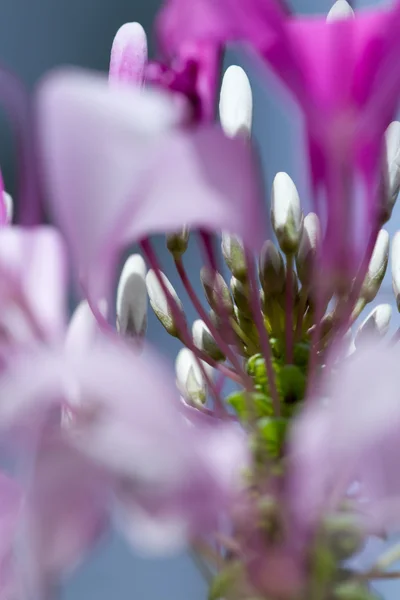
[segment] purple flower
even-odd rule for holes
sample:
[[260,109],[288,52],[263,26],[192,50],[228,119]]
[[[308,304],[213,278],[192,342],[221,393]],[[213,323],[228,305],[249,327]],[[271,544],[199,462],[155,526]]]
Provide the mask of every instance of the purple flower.
[[[322,17],[291,17],[278,0],[255,0],[245,5],[238,0],[198,0],[193,11],[186,3],[179,0],[169,0],[160,13],[157,31],[163,45],[176,52],[190,42],[221,44],[231,41],[244,42],[263,59],[300,105],[304,113],[307,130],[308,146],[316,212],[324,218],[322,222],[325,232],[322,255],[324,266],[330,268],[337,277],[353,276],[365,253],[365,240],[376,235],[383,215],[381,189],[383,135],[395,113],[400,93],[400,73],[396,66],[400,46],[398,32],[400,20],[400,3],[396,2],[392,8],[357,14],[355,18],[340,18],[327,22]],[[360,217],[352,197],[361,186],[365,209]]]
[[260,216],[262,204],[258,173],[249,147],[244,141],[227,139],[218,126],[211,125],[193,128],[181,127],[184,111],[170,96],[160,92],[139,90],[133,87],[110,88],[105,79],[91,74],[68,72],[55,75],[42,85],[37,102],[44,173],[54,214],[67,238],[74,264],[79,272],[85,290],[93,300],[108,296],[118,253],[127,244],[140,240],[153,233],[175,231],[182,226],[212,230],[224,229],[239,234],[251,248],[261,247],[265,224]]
[[[24,503],[18,518],[18,537],[13,533],[1,535],[5,550],[17,539],[16,560],[10,566],[27,589],[41,593],[56,583],[61,574],[67,573],[81,560],[114,518],[130,542],[153,553],[171,551],[201,535],[217,531],[221,518],[236,500],[241,488],[241,469],[246,465],[247,453],[244,433],[234,425],[223,423],[213,418],[191,419],[180,401],[173,375],[153,352],[147,350],[141,358],[116,335],[102,333],[87,305],[81,304],[66,331],[64,305],[66,295],[65,258],[59,235],[52,228],[25,229],[14,227],[0,230],[0,271],[4,282],[0,302],[4,357],[0,378],[0,437],[16,455]],[[0,528],[2,532],[2,507],[0,502]],[[7,498],[0,488],[0,498]],[[0,547],[0,569],[3,555]]]

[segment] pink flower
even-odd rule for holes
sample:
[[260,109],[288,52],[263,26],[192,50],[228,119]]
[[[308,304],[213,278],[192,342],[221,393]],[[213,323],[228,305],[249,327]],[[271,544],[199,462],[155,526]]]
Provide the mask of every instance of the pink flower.
[[[180,547],[197,536],[215,532],[221,516],[229,511],[241,488],[241,469],[246,465],[247,453],[244,434],[234,425],[222,423],[214,419],[190,420],[180,401],[173,376],[158,356],[149,350],[141,357],[114,335],[102,333],[88,307],[84,305],[79,308],[68,330],[63,326],[66,289],[64,254],[59,235],[50,228],[27,230],[15,227],[0,229],[0,271],[5,283],[0,299],[0,316],[16,315],[10,335],[16,330],[19,336],[4,339],[4,363],[0,376],[0,438],[17,457],[24,503],[19,517],[16,559],[11,566],[28,590],[42,594],[81,560],[114,518],[130,542],[152,552],[167,552]],[[10,547],[10,540],[4,533],[4,546]],[[0,530],[2,521],[0,480]]]
[[[353,276],[365,253],[365,240],[376,236],[382,217],[380,186],[384,132],[394,117],[400,94],[400,72],[397,66],[400,43],[398,32],[400,21],[400,3],[396,1],[392,8],[361,13],[353,19],[340,19],[328,22],[322,17],[291,17],[278,0],[253,0],[245,5],[239,0],[197,0],[194,11],[180,0],[169,0],[160,13],[157,31],[163,45],[176,53],[189,42],[221,44],[231,40],[244,42],[258,53],[301,106],[306,122],[309,155],[316,211],[323,219],[325,233],[322,250],[323,266],[329,268],[339,277]],[[364,198],[362,215],[356,208],[354,197],[360,183]]]
[[244,141],[227,139],[218,126],[210,125],[193,128],[181,126],[185,111],[170,96],[160,92],[123,87],[110,88],[104,78],[90,74],[68,72],[52,76],[42,86],[37,100],[43,168],[53,212],[67,238],[74,263],[86,291],[95,303],[102,297],[108,297],[119,251],[124,247],[153,233],[174,231],[183,226],[213,230],[223,229],[238,233],[252,249],[261,246],[265,224],[260,216],[262,204],[258,175],[250,148]]

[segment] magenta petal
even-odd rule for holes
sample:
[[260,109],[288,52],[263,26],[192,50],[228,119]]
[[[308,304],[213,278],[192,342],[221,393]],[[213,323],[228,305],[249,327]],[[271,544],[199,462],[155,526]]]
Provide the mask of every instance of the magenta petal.
[[91,294],[98,298],[108,290],[118,252],[122,246],[154,233],[175,230],[181,226],[201,227],[213,230],[225,229],[240,235],[250,247],[257,247],[262,243],[263,221],[260,217],[261,197],[257,172],[250,149],[240,140],[228,140],[217,126],[192,130],[176,128],[183,115],[173,99],[160,93],[109,88],[105,79],[90,74],[76,73],[61,73],[50,78],[42,87],[38,97],[39,119],[45,171],[52,207],[70,245],[74,260]]

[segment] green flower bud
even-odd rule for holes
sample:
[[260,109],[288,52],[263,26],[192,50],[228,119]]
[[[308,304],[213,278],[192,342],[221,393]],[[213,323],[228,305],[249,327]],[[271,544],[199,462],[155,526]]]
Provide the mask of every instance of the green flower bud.
[[303,216],[300,203],[300,199],[296,187],[294,183],[287,173],[281,172],[275,176],[272,189],[271,206],[271,214],[272,224],[282,251],[286,254],[293,254],[297,252],[302,234],[303,226]]
[[280,253],[275,246],[272,241],[269,240],[264,243],[260,254],[259,265],[259,275],[262,288],[266,296],[275,296],[283,293],[285,286],[285,268],[283,259]]
[[289,405],[293,405],[303,400],[306,388],[306,377],[299,367],[295,365],[286,365],[279,370],[278,386],[281,391],[284,402]]
[[389,250],[389,235],[386,230],[382,229],[379,233],[364,282],[362,288],[360,296],[367,302],[371,302],[376,296],[378,292],[385,274],[388,262]]
[[229,289],[225,281],[220,273],[214,272],[207,267],[203,267],[200,272],[200,276],[201,280],[207,300],[212,309],[218,314],[223,314],[224,310],[228,314],[233,314],[233,304]]
[[345,560],[351,557],[360,550],[365,542],[365,537],[363,531],[356,523],[353,514],[339,513],[325,518],[322,525],[322,529],[327,546],[339,561]]
[[202,320],[196,320],[193,324],[192,331],[193,339],[195,346],[213,359],[217,361],[221,361],[225,360],[225,356],[218,346],[215,340],[207,326],[206,326]]
[[303,285],[310,286],[315,262],[315,258],[320,238],[320,224],[318,216],[314,213],[309,213],[304,220],[304,224],[303,231],[297,255],[296,256],[296,263],[298,276]]
[[188,245],[189,237],[190,233],[188,228],[184,227],[181,231],[172,233],[166,235],[166,244],[168,249],[174,258],[175,259],[179,259],[186,252]]
[[300,342],[294,345],[294,364],[301,368],[305,368],[308,366],[310,351],[310,344],[306,342]]
[[231,280],[230,285],[234,301],[239,312],[245,317],[252,319],[252,312],[251,307],[249,301],[249,292],[248,285],[244,284],[234,277],[232,277]]
[[221,248],[223,256],[228,267],[234,276],[239,280],[243,282],[247,281],[247,269],[244,249],[240,240],[237,237],[223,232],[222,237]]
[[[146,280],[146,285],[150,300],[150,303],[156,316],[169,334],[175,337],[179,337],[179,329],[176,324],[172,314],[167,296],[165,294],[163,289],[158,280],[156,273],[152,269],[147,273]],[[176,292],[166,276],[162,272],[160,273],[166,287],[174,300],[178,310],[180,311],[183,319],[185,319],[185,317],[182,304],[177,295]]]

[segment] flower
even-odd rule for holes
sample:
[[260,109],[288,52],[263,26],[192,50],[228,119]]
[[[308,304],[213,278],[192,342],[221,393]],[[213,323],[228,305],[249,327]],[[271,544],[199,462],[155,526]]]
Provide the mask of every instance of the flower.
[[211,229],[222,228],[239,235],[251,248],[261,244],[264,225],[260,218],[261,200],[258,174],[252,159],[252,152],[243,140],[226,138],[217,126],[206,126],[193,129],[180,127],[182,111],[171,98],[160,92],[121,88],[110,88],[103,77],[81,72],[63,72],[48,78],[39,91],[37,102],[43,169],[53,213],[66,236],[74,263],[87,292],[95,307],[101,297],[108,297],[118,252],[129,243],[141,240],[151,233],[174,231],[184,226]]
[[[0,373],[0,435],[20,466],[20,478],[23,507],[18,515],[18,545],[13,566],[26,589],[42,594],[81,560],[108,526],[110,518],[115,518],[130,542],[150,552],[169,552],[204,533],[215,531],[220,517],[240,493],[240,473],[247,460],[245,437],[235,425],[210,418],[204,421],[192,420],[180,402],[173,375],[153,352],[145,349],[142,358],[116,334],[102,332],[87,304],[79,305],[68,330],[65,326],[64,302],[66,293],[65,256],[59,234],[48,226],[30,230],[13,227],[0,230],[0,268],[5,284],[0,300],[0,315],[10,327],[8,315],[16,314],[10,333],[19,335],[4,340],[5,362]],[[9,549],[13,535],[4,533],[4,547]]]
[[[330,19],[290,16],[278,0],[254,0],[244,6],[239,0],[197,0],[194,11],[186,10],[181,0],[169,0],[161,11],[157,31],[163,43],[175,51],[190,41],[221,45],[231,40],[244,42],[260,56],[302,107],[307,129],[308,147],[314,193],[314,209],[320,217],[325,214],[321,259],[323,268],[329,268],[335,279],[353,277],[365,255],[365,240],[375,236],[383,221],[382,200],[379,193],[382,168],[383,136],[394,115],[400,92],[400,78],[396,65],[400,42],[397,32],[400,20],[400,3],[396,2],[392,8],[356,14],[355,18]],[[351,197],[360,183],[362,189],[365,209],[362,216],[351,208]]]

